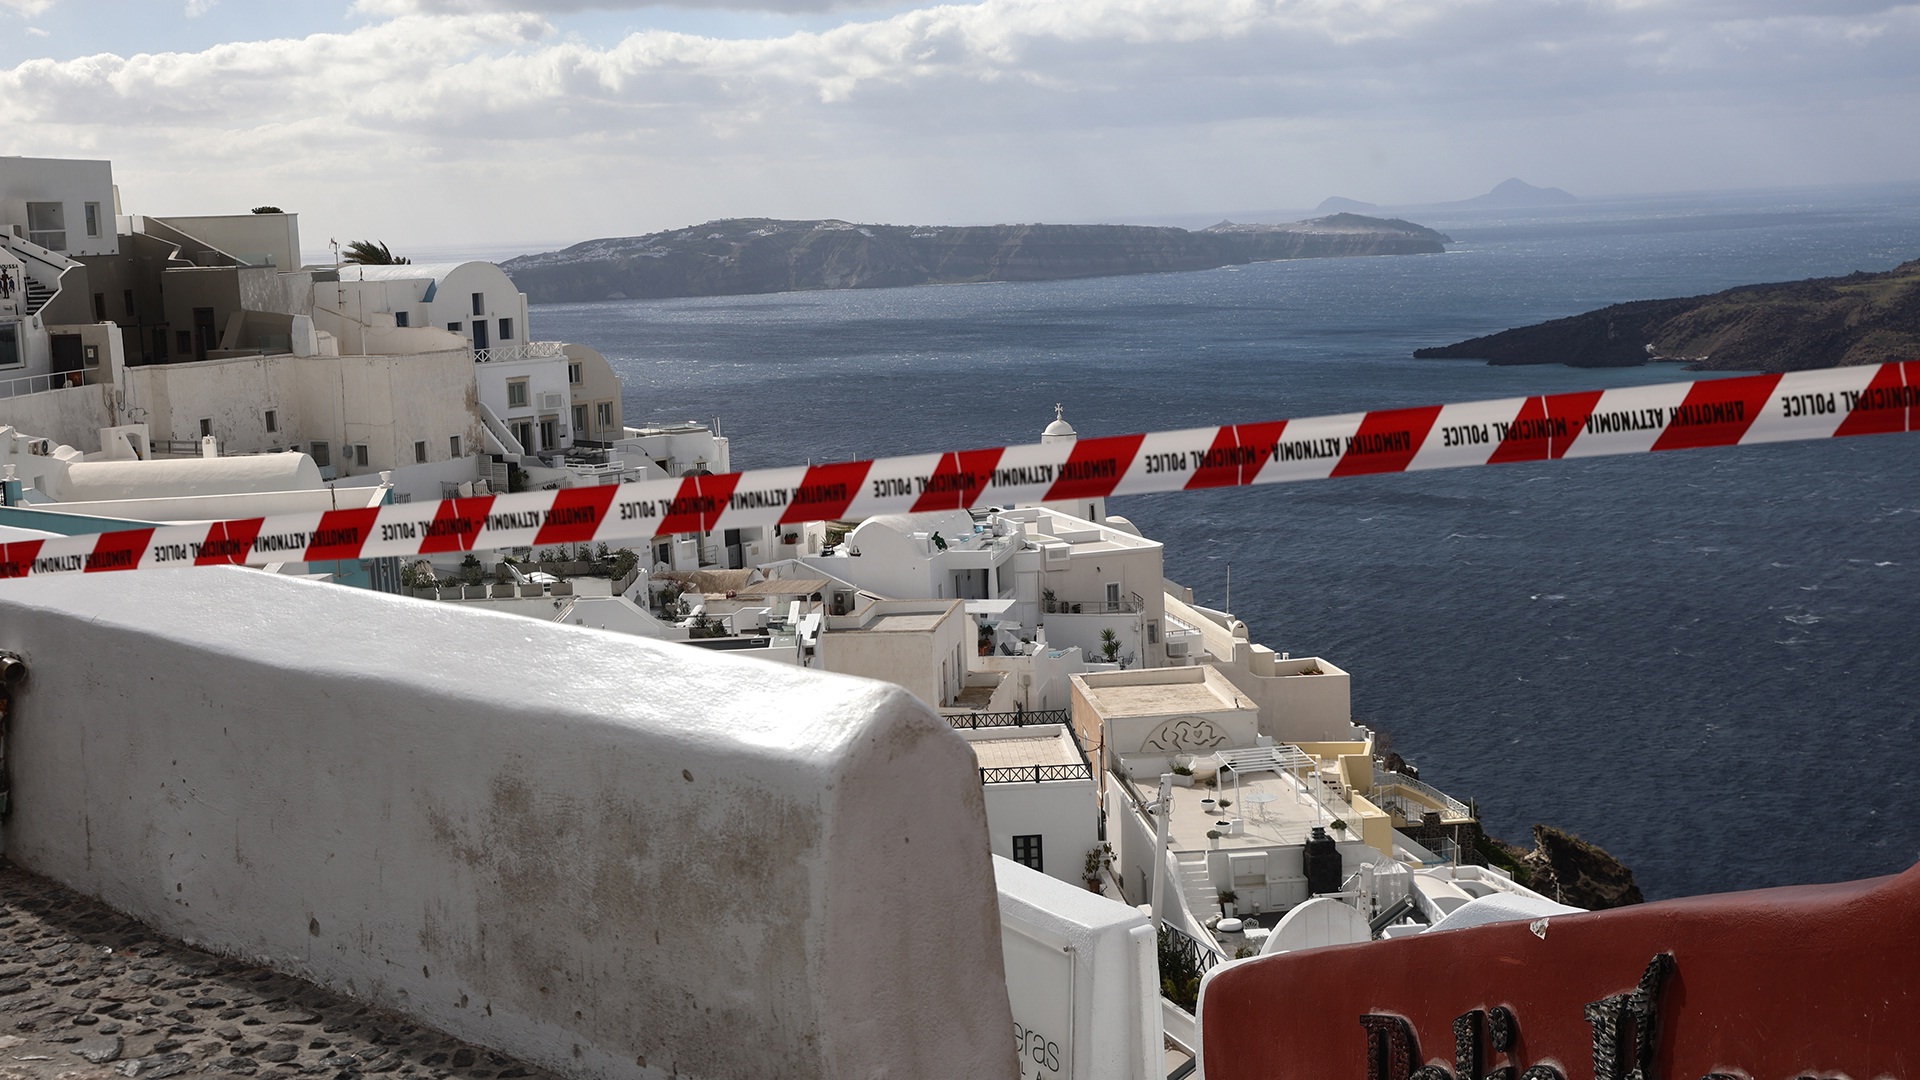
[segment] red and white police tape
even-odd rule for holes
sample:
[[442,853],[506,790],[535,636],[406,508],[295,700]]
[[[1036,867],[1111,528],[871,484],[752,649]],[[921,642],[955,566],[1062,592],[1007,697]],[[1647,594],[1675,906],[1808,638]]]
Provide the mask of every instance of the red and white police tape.
[[151,528],[0,544],[0,578],[189,566],[329,561],[650,538],[667,534],[908,513],[1482,465],[1920,430],[1920,361],[1674,383],[1161,432],[622,484]]

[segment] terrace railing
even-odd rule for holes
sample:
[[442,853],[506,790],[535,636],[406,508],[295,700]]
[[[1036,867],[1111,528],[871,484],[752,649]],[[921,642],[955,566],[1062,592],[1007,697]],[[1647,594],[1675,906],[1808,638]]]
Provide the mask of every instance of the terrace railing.
[[98,369],[79,369],[70,371],[26,376],[0,381],[0,398],[7,398],[62,389],[101,384],[102,380]]
[[1055,724],[1070,725],[1071,715],[1069,709],[1002,712],[981,712],[949,714],[946,718],[954,729],[971,729],[1001,727],[1017,727]]
[[1067,765],[1028,765],[988,768],[983,766],[979,770],[983,784],[1004,783],[1036,783],[1048,781],[1092,780],[1092,768],[1086,761]]
[[484,363],[488,362],[548,358],[562,355],[562,343],[555,341],[529,342],[508,346],[495,346],[487,348],[478,348],[474,350],[474,358],[476,362]]

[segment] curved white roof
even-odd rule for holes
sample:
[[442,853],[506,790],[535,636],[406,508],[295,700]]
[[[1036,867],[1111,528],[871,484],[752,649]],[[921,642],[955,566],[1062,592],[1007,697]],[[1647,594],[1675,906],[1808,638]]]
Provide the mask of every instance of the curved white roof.
[[1064,421],[1063,405],[1056,403],[1056,419],[1047,425],[1043,432],[1042,437],[1042,442],[1052,442],[1077,439],[1077,433],[1070,423]]
[[85,462],[72,463],[62,476],[50,476],[45,493],[57,502],[78,502],[312,490],[319,490],[324,484],[318,468],[307,454],[296,452],[224,457]]

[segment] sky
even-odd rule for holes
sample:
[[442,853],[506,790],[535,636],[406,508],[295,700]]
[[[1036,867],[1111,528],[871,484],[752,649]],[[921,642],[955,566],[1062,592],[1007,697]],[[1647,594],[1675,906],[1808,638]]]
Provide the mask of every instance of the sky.
[[1142,222],[1311,208],[1330,195],[1398,206],[1468,198],[1511,176],[1587,196],[1920,180],[1920,4],[1833,0],[994,0],[933,5],[865,0],[746,0],[668,5],[625,0],[0,0],[0,153],[111,159],[126,213],[233,213],[266,203],[297,212],[309,251],[329,237],[382,239],[396,250],[524,245],[529,250],[746,215],[923,224],[1041,221]]

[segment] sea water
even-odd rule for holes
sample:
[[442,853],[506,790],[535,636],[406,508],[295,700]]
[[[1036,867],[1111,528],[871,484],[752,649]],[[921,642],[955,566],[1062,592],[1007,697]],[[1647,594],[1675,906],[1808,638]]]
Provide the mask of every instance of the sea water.
[[[1620,856],[1651,898],[1900,872],[1920,857],[1920,749],[1914,737],[1920,680],[1920,434],[1420,473],[1112,500],[1111,508],[1166,545],[1166,575],[1246,621],[1255,640],[1297,655],[1320,655],[1353,673],[1353,710],[1449,794],[1477,799],[1490,832],[1522,842],[1536,821],[1569,829]],[[1527,213],[1445,210],[1409,215],[1454,237],[1445,255],[1279,262],[1212,271],[1071,281],[540,306],[531,315],[538,336],[595,344],[624,380],[627,419],[719,419],[740,469],[1035,441],[1059,402],[1082,437],[1688,379],[1674,365],[1602,370],[1412,360],[1412,350],[1627,300],[1706,293],[1738,284],[1887,269],[1920,255],[1920,187],[1620,199]]]

